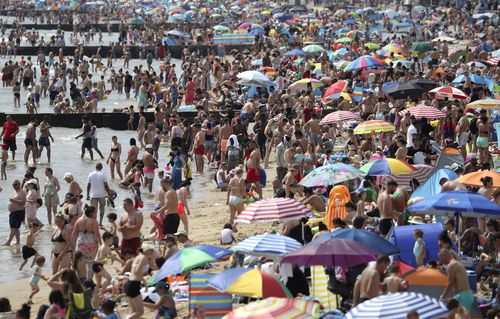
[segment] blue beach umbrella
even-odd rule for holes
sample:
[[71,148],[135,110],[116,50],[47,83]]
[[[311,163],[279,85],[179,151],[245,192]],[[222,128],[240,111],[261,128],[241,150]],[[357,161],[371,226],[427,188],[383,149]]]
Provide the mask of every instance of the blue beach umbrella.
[[354,229],[337,229],[333,231],[323,234],[312,241],[322,241],[327,240],[330,238],[337,238],[348,239],[353,240],[357,242],[362,243],[375,250],[383,254],[390,255],[397,254],[401,251],[397,247],[390,243],[386,240],[372,232],[366,230]]
[[500,206],[480,195],[461,191],[448,192],[440,193],[422,200],[408,207],[408,211],[418,214],[453,215],[460,215],[466,217],[492,217],[496,218],[500,217]]
[[303,51],[299,49],[294,49],[292,50],[291,50],[285,53],[284,56],[304,56],[308,54],[308,53]]
[[[480,85],[487,85],[487,83],[485,79],[481,76],[478,75],[474,73],[469,74],[469,76],[472,83]],[[464,83],[466,80],[466,76],[462,74],[455,78],[452,82],[454,84]]]

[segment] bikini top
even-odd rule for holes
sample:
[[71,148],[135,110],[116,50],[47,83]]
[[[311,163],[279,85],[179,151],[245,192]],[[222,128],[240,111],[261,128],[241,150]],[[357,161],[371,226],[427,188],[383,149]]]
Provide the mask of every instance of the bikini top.
[[51,239],[52,242],[56,242],[65,243],[66,241],[63,236],[62,232],[58,235],[60,236],[54,237],[54,235]]

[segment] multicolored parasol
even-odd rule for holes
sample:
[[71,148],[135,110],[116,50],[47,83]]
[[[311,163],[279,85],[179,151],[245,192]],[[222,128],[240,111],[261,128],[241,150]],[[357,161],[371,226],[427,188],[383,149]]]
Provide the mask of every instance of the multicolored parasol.
[[468,104],[467,103],[467,108],[479,108],[488,110],[499,109],[500,107],[500,100],[494,99],[485,99],[483,100],[477,100]]
[[458,99],[460,100],[467,99],[468,96],[465,93],[458,89],[450,86],[446,87],[438,87],[428,92],[436,95],[436,97],[437,97],[453,99]]
[[354,130],[354,134],[368,134],[374,132],[376,133],[381,132],[391,132],[395,130],[395,127],[391,124],[387,122],[380,120],[371,120],[369,121],[363,122],[356,126]]
[[282,297],[285,298],[293,296],[286,287],[275,277],[258,269],[250,268],[232,268],[214,276],[208,280],[208,284],[219,291],[237,295],[255,298]]
[[401,174],[413,173],[416,169],[415,167],[403,161],[391,158],[383,158],[373,161],[371,161],[361,167],[359,170],[367,175],[374,176],[379,176]]
[[321,166],[315,169],[304,177],[298,184],[308,187],[313,187],[333,185],[337,183],[353,179],[364,176],[364,173],[357,169],[352,166],[346,164],[340,163],[333,164]]
[[310,300],[287,298],[275,298],[271,297],[263,300],[252,302],[245,306],[235,309],[222,318],[225,319],[311,319],[318,318],[320,307],[318,303]]
[[319,88],[324,86],[324,84],[319,80],[311,78],[306,78],[296,81],[289,86],[289,88],[292,92],[296,92],[301,90],[305,90],[311,85],[313,89],[315,88]]
[[384,61],[376,57],[368,55],[366,55],[358,58],[349,64],[344,70],[344,72],[349,72],[361,69],[372,68],[382,67],[386,67],[387,63]]

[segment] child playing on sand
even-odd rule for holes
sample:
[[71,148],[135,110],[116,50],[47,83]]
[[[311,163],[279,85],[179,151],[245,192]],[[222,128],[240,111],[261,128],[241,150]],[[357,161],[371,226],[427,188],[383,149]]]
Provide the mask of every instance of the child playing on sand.
[[46,278],[42,275],[41,270],[41,269],[45,263],[45,258],[42,256],[38,255],[35,259],[35,264],[32,268],[33,272],[29,283],[31,287],[31,293],[29,297],[28,304],[33,304],[32,300],[33,296],[39,292],[40,290],[38,284],[39,280],[41,279],[46,280]]
[[115,301],[111,300],[112,299],[108,299],[102,304],[101,309],[102,307],[102,312],[105,314],[107,319],[117,319],[119,318],[115,312],[115,308],[116,304]]
[[106,198],[108,208],[109,207],[115,208],[115,205],[114,200],[115,200],[117,196],[117,192],[112,189],[111,188],[109,194]]
[[419,267],[423,265],[426,257],[426,253],[425,242],[423,238],[424,232],[420,229],[415,229],[413,233],[415,241],[415,244],[413,250],[414,255],[416,259],[416,263],[417,267]]
[[22,248],[22,252],[23,260],[24,260],[19,269],[21,272],[30,257],[36,256],[31,265],[32,268],[34,266],[36,259],[39,255],[38,253],[33,247],[35,243],[37,235],[41,232],[41,225],[37,224],[38,223],[33,223],[26,239],[26,243]]
[[8,145],[6,144],[2,144],[1,163],[1,180],[7,180],[6,170],[8,155]]
[[224,226],[223,230],[221,231],[221,235],[220,239],[221,245],[227,245],[231,244],[236,241],[234,237],[234,234],[232,225],[228,223],[227,222]]
[[[123,264],[123,262],[116,256],[112,252],[110,247],[113,243],[113,233],[105,232],[102,236],[102,243],[97,252],[95,261],[91,261],[92,265],[91,269],[95,274],[96,284],[98,289],[101,288],[101,295],[103,295],[106,288],[111,281],[111,275],[104,269],[104,265],[110,260],[112,261],[116,260]],[[103,278],[106,280],[102,283]]]
[[391,265],[389,268],[389,276],[384,279],[383,284],[385,288],[385,292],[388,293],[396,293],[401,291],[403,281],[404,280],[399,277],[399,273],[400,269],[397,265]]
[[106,232],[112,233],[113,237],[113,246],[115,250],[117,250],[119,245],[119,239],[117,235],[117,226],[116,222],[117,218],[117,214],[115,213],[108,213],[107,216],[108,222],[110,225],[108,229],[102,226],[100,228]]

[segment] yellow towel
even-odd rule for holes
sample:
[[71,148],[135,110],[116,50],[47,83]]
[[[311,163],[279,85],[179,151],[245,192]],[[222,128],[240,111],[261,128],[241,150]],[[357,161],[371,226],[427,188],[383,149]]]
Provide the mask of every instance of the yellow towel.
[[325,274],[323,266],[311,266],[311,274],[312,284],[311,295],[314,300],[318,300],[326,309],[335,309],[337,304],[336,300],[336,296],[327,289],[328,281],[329,277]]

